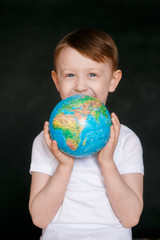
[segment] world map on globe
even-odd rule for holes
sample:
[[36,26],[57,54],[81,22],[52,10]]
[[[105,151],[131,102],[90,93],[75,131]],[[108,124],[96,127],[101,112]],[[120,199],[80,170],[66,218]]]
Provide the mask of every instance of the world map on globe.
[[50,134],[52,139],[57,141],[58,146],[60,150],[69,155],[80,158],[95,154],[101,150],[106,144],[109,138],[110,134],[111,119],[110,114],[106,107],[97,99],[93,97],[85,95],[74,95],[74,96],[61,100],[55,107],[51,113],[49,121],[49,128]]

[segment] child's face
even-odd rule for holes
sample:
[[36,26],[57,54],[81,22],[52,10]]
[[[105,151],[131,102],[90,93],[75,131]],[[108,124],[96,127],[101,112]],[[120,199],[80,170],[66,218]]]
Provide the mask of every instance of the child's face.
[[52,77],[57,88],[60,93],[62,99],[78,94],[83,94],[95,97],[105,104],[107,99],[108,93],[114,91],[119,82],[121,78],[121,71],[119,70],[113,71],[112,69],[111,62],[106,60],[106,62],[101,62],[99,63],[88,58],[82,55],[74,49],[70,47],[65,47],[67,48],[62,49],[58,57],[57,64],[57,72],[52,71]]

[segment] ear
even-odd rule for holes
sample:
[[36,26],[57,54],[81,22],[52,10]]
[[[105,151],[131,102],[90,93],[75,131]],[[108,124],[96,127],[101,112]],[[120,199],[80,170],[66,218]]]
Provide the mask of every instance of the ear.
[[110,84],[109,88],[109,92],[113,92],[117,89],[116,88],[118,85],[122,77],[122,71],[118,69],[119,70],[114,71]]
[[54,71],[52,71],[51,74],[53,81],[58,91],[59,91],[59,85],[57,73]]

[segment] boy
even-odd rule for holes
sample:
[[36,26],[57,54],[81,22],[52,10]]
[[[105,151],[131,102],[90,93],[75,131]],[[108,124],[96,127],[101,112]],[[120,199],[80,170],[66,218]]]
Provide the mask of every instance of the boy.
[[[44,131],[39,134],[34,141],[32,152],[32,159],[30,171],[32,174],[32,179],[29,206],[30,213],[34,224],[43,229],[41,239],[68,240],[82,239],[103,240],[131,240],[131,228],[138,223],[143,207],[143,171],[142,148],[138,137],[129,129],[120,123],[116,115],[111,113],[112,123],[110,138],[105,147],[97,154],[87,157],[83,159],[73,158],[64,154],[58,149],[56,141],[52,141],[49,134],[48,121],[44,126]],[[63,99],[76,94],[83,94],[95,97],[105,104],[108,96],[108,92],[114,92],[122,76],[121,70],[118,69],[118,54],[116,46],[110,36],[101,31],[93,29],[82,29],[71,33],[64,37],[56,47],[54,57],[54,71],[52,71],[52,78],[61,97]]]

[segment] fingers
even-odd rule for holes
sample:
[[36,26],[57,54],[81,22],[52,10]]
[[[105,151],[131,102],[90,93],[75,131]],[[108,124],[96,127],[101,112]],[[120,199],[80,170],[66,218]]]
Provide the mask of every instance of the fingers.
[[114,137],[117,143],[118,140],[120,131],[121,125],[118,118],[115,113],[112,113],[111,116],[113,126],[112,124],[113,127],[111,128],[113,129],[112,132],[114,131]]
[[112,125],[110,131],[110,137],[106,145],[100,152],[98,156],[98,159],[100,163],[107,159],[108,161],[109,159],[113,160],[113,157],[114,153],[118,140],[120,132],[121,125],[118,118],[115,113],[112,113],[111,115]]
[[47,120],[44,125],[44,136],[46,143],[47,144],[50,149],[51,147],[51,145],[52,141],[50,137],[49,130],[49,123]]
[[48,146],[50,150],[54,155],[55,157],[59,157],[60,153],[61,153],[58,148],[57,143],[56,141],[51,139],[49,132],[49,123],[47,120],[44,125],[44,136],[46,143]]
[[116,125],[117,128],[118,126],[119,130],[121,125],[118,118],[115,113],[112,113],[111,116],[112,122],[114,122],[113,125]]
[[71,157],[61,152],[59,149],[56,141],[51,139],[49,131],[49,123],[47,120],[44,125],[44,135],[45,141],[50,150],[54,156],[59,162],[59,163],[64,164],[64,163],[70,165],[68,164],[73,164],[73,157]]
[[118,141],[120,130],[121,125],[118,118],[115,113],[112,113],[111,116],[112,124],[110,132],[110,137],[108,143],[108,147],[112,148],[115,147]]
[[115,132],[114,125],[112,125],[110,131],[110,136],[109,140],[110,144],[113,144],[115,141]]

